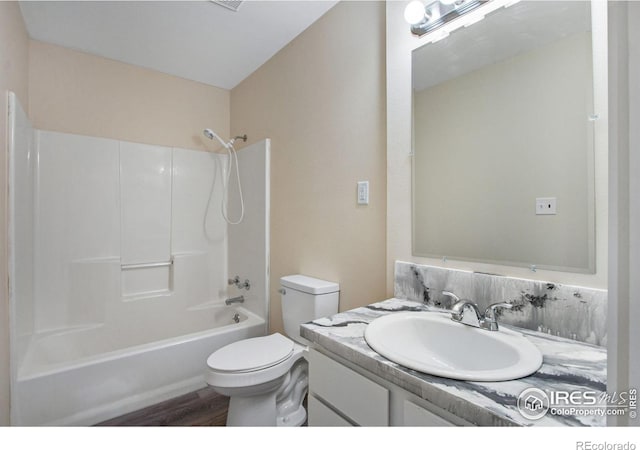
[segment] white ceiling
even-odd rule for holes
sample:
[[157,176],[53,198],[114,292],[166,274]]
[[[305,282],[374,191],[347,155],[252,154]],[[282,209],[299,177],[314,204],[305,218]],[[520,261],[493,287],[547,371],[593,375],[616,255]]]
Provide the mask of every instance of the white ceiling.
[[234,87],[258,68],[337,3],[337,1],[314,1],[310,0],[290,1],[243,1],[237,13],[207,0],[195,1],[72,1],[68,2],[48,1],[21,1],[20,5],[30,38],[51,43],[192,80],[227,89]]
[[483,20],[469,27],[456,30],[448,37],[435,43],[422,46],[413,52],[413,89],[422,90],[486,66],[506,59],[576,33],[591,30],[590,2],[571,1],[523,1],[505,9],[501,8],[490,14]]

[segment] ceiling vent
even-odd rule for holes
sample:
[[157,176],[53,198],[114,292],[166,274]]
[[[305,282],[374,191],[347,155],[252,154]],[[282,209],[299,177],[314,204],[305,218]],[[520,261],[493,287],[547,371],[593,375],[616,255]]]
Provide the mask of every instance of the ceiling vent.
[[243,2],[243,0],[210,0],[214,3],[236,12],[237,12]]

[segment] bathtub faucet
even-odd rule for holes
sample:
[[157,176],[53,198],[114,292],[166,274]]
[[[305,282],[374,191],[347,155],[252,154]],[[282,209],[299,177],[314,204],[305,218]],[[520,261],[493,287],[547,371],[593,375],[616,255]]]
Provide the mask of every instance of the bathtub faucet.
[[243,303],[244,301],[244,295],[243,297],[242,295],[237,297],[226,299],[225,301],[226,305],[230,305],[236,303]]

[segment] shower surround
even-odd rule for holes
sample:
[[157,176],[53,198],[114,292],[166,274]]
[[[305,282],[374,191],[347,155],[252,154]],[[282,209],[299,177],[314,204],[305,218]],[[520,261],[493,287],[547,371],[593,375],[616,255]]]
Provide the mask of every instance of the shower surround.
[[[10,285],[12,356],[12,423],[16,425],[91,424],[204,386],[203,372],[207,355],[221,346],[239,339],[265,334],[268,314],[268,282],[269,140],[263,141],[238,152],[246,207],[245,220],[238,226],[227,226],[220,212],[223,176],[228,156],[198,151],[141,144],[33,129],[23,110],[12,95],[10,126]],[[229,277],[237,275],[252,282],[250,291],[240,291],[226,282]],[[242,294],[247,301],[239,308],[224,306],[224,298]],[[234,217],[238,189],[229,189],[230,214]]]

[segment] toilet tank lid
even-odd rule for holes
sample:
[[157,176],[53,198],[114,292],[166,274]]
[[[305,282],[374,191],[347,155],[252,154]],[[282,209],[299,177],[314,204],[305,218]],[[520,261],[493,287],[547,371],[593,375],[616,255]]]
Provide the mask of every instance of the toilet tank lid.
[[280,280],[281,286],[311,294],[325,294],[339,291],[339,284],[315,278],[310,277],[303,275],[298,274],[282,277]]

